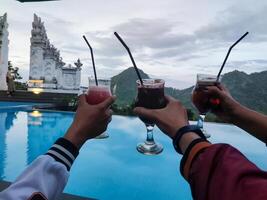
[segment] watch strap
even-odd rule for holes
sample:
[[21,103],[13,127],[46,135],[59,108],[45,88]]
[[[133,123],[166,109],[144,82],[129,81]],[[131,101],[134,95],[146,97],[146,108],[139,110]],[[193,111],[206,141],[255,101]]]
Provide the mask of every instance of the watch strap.
[[187,125],[183,127],[178,130],[173,140],[173,145],[176,151],[180,154],[182,154],[182,152],[179,146],[179,142],[182,136],[187,133],[193,132],[195,133],[203,139],[206,140],[206,138],[203,133],[198,126],[194,125]]

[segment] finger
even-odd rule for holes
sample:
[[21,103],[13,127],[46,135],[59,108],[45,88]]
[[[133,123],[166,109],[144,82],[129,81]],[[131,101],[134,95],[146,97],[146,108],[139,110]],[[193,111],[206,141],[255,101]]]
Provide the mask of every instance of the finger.
[[220,90],[217,86],[207,86],[206,89],[206,91],[204,91],[211,95],[217,96],[221,97],[219,96],[222,96],[222,92],[224,91]]
[[170,96],[166,95],[165,98],[168,102],[168,103],[171,102],[176,101],[176,99]]
[[182,105],[180,101],[170,96],[165,96],[166,100],[167,100],[167,104],[177,104]]
[[155,120],[156,119],[155,110],[143,108],[144,107],[137,107],[135,108],[134,108],[133,112],[139,116],[147,118],[151,120]]
[[229,93],[229,91],[224,85],[220,83],[218,86],[222,91],[225,91]]
[[112,96],[108,98],[104,101],[97,105],[101,108],[104,109],[110,108],[109,107],[115,102],[116,96]]
[[83,94],[79,96],[78,99],[78,105],[84,105],[88,104],[86,98],[86,96],[87,95]]

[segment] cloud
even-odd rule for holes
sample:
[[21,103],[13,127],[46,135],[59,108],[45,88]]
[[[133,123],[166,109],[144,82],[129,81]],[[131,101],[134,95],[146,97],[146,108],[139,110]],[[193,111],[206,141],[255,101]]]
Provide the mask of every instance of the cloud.
[[251,32],[251,36],[246,38],[246,42],[262,42],[267,41],[267,35],[266,20],[265,20],[267,5],[255,6],[251,6],[243,7],[238,4],[218,13],[214,21],[198,30],[194,33],[201,39],[208,40],[214,42],[233,42],[233,38],[238,38],[247,31]]
[[[237,46],[228,61],[226,70],[241,69],[256,71],[266,69],[265,60],[267,48],[267,28],[265,20],[267,5],[265,1],[253,2],[249,0],[235,1],[204,0],[200,2],[189,0],[185,2],[180,2],[173,0],[140,2],[142,1],[118,1],[111,3],[96,2],[92,4],[85,0],[79,0],[80,3],[69,1],[39,4],[21,4],[15,1],[11,3],[6,0],[0,9],[8,11],[10,27],[10,60],[27,70],[29,65],[29,41],[33,12],[37,13],[45,23],[48,36],[53,44],[61,51],[61,55],[65,63],[72,63],[79,57],[84,64],[82,73],[86,84],[87,76],[91,74],[91,60],[89,50],[82,38],[82,34],[86,35],[93,48],[98,71],[111,76],[132,65],[125,49],[112,33],[116,30],[129,46],[137,64],[146,72],[155,76],[162,76],[172,84],[178,87],[192,84],[196,73],[202,72],[211,73],[216,73],[230,45],[244,33],[250,31],[249,35]],[[19,17],[21,12],[25,13],[24,17]],[[91,12],[87,12],[89,5]]]
[[118,31],[132,50],[134,52],[140,53],[145,49],[150,49],[150,53],[151,59],[156,58],[177,57],[177,60],[189,60],[192,54],[192,58],[201,57],[201,55],[193,55],[204,50],[211,50],[221,48],[227,46],[227,47],[247,31],[251,31],[251,35],[242,41],[244,43],[259,43],[267,41],[267,30],[265,18],[267,5],[256,9],[245,8],[237,6],[233,6],[217,14],[213,21],[206,25],[201,27],[190,34],[183,34],[178,32],[180,23],[177,21],[162,18],[154,19],[150,19],[138,18],[130,19],[126,22],[113,26],[107,30],[101,31],[91,32],[91,36],[92,40],[100,44],[97,51],[102,55],[109,55],[118,56],[124,53],[116,48],[111,48],[112,41],[116,38],[111,33],[114,31]]
[[233,61],[228,64],[228,67],[232,68],[236,68],[234,69],[242,71],[247,71],[251,73],[252,72],[258,71],[262,71],[267,70],[267,59],[257,59],[253,60],[237,61]]

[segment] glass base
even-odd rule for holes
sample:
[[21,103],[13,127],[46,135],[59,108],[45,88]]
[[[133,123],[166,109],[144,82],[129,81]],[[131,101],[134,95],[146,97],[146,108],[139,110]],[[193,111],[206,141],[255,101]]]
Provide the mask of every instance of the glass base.
[[109,137],[108,133],[107,132],[103,132],[103,133],[93,139],[105,139]]
[[162,152],[163,150],[163,146],[161,144],[157,143],[153,143],[143,142],[144,143],[139,143],[136,148],[138,152],[139,152],[146,155],[156,155]]

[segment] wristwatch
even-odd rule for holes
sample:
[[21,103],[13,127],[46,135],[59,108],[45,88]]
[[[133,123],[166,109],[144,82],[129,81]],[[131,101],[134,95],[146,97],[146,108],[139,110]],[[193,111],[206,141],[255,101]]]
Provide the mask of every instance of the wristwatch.
[[194,125],[189,125],[185,126],[181,128],[177,131],[175,136],[173,140],[173,145],[176,151],[180,154],[182,154],[182,152],[179,146],[179,142],[182,136],[187,133],[192,132],[196,133],[199,136],[203,139],[206,140],[206,138],[201,130],[198,126]]

